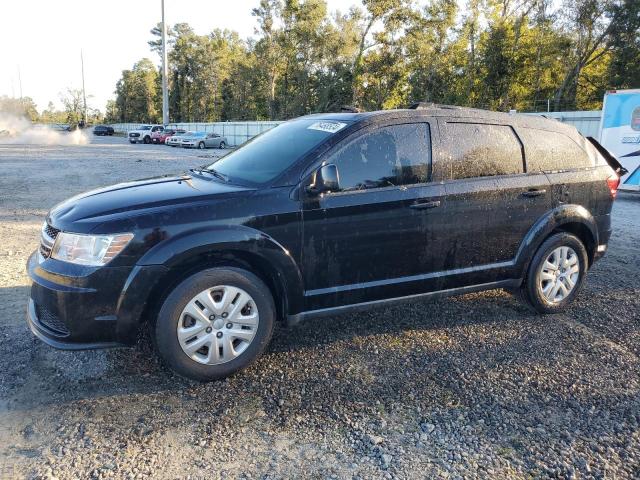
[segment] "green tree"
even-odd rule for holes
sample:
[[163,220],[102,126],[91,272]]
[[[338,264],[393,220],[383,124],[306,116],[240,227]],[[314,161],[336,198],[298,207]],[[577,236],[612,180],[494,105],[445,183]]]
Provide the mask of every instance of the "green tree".
[[[258,24],[255,38],[243,40],[234,32],[216,29],[207,35],[197,35],[187,23],[177,24],[169,28],[169,97],[171,121],[204,121],[250,119],[285,119],[314,112],[335,111],[349,104],[367,109],[396,108],[418,100],[504,110],[540,109],[552,98],[555,108],[598,108],[606,88],[637,88],[640,75],[640,5],[637,0],[566,0],[560,7],[555,0],[468,0],[463,9],[458,0],[362,0],[362,4],[345,12],[327,12],[326,0],[261,0],[252,13]],[[151,61],[144,59],[131,70],[125,70],[117,86],[115,104],[109,106],[107,117],[131,121],[157,121],[161,108],[160,75]],[[151,30],[150,50],[160,53],[160,25]]]
[[636,0],[625,0],[611,6],[611,15],[615,22],[610,44],[611,56],[609,60],[605,75],[610,80],[607,85],[608,88],[640,88],[640,2]]
[[31,97],[27,97],[17,98],[5,96],[0,96],[0,113],[8,114],[19,117],[23,117],[31,121],[37,121],[39,116],[35,103]]
[[144,58],[136,63],[131,70],[124,70],[121,77],[116,86],[116,92],[115,109],[118,113],[120,122],[158,122],[161,118],[161,114],[158,108],[158,96],[160,95],[158,78],[159,74],[155,66],[150,59]]

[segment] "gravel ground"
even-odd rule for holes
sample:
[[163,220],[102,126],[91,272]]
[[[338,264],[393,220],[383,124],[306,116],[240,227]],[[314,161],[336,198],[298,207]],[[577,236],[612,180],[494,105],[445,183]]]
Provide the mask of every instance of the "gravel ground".
[[178,171],[207,162],[198,153],[159,146],[129,145],[119,138],[105,138],[83,146],[34,146],[0,145],[0,224],[4,233],[0,251],[0,365],[0,478],[377,478],[640,478],[640,278],[640,197],[620,197],[614,208],[615,231],[607,256],[594,267],[576,304],[567,314],[543,317],[531,313],[503,290],[313,321],[291,330],[278,329],[268,353],[251,368],[225,381],[204,385],[182,380],[161,367],[144,340],[137,348],[81,352],[59,352],[35,340],[23,321],[29,285],[24,266],[30,252],[37,247],[40,225],[47,210],[57,202],[78,192],[120,181]]

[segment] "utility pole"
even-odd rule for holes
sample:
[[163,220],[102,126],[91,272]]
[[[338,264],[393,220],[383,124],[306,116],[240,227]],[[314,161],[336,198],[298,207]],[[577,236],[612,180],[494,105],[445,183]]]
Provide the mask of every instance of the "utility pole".
[[168,86],[168,70],[167,51],[166,42],[167,30],[165,18],[165,11],[164,0],[161,0],[162,20],[162,81],[163,111],[163,125],[167,125],[169,122],[169,109]]
[[83,116],[84,124],[86,127],[87,123],[87,107],[86,98],[85,83],[84,70],[83,53],[81,48],[81,58],[82,80],[83,102],[83,109],[84,113]]
[[20,100],[22,100],[23,96],[22,86],[21,77],[21,73],[19,64],[17,65],[17,69],[19,85]]

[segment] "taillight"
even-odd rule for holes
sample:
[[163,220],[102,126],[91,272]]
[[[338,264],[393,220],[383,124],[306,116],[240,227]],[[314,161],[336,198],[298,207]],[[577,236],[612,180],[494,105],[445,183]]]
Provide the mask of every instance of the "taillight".
[[610,192],[610,194],[612,198],[616,198],[617,192],[620,182],[620,178],[616,175],[611,175],[607,180],[607,186]]

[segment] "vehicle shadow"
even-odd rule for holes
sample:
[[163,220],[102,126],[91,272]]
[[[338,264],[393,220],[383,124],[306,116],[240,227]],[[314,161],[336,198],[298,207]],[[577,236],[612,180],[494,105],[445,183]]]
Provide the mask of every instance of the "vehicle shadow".
[[[354,362],[354,369],[362,368],[362,377],[348,378],[357,385],[339,384],[343,391],[366,388],[372,365],[357,366],[370,353],[375,364],[375,354],[368,351],[373,343],[389,345],[385,364],[397,360],[399,369],[410,356],[425,372],[451,368],[451,359],[470,348],[491,359],[483,368],[500,363],[503,358],[493,342],[483,347],[483,342],[493,336],[509,332],[509,349],[527,353],[516,355],[513,361],[528,364],[537,364],[545,356],[544,345],[538,350],[526,347],[528,330],[533,329],[544,336],[557,327],[558,317],[543,317],[536,315],[505,291],[498,290],[436,300],[415,301],[391,307],[378,308],[370,311],[311,320],[293,328],[276,327],[273,340],[264,356],[249,369],[228,380],[207,385],[183,379],[165,368],[154,353],[145,328],[141,333],[141,338],[134,348],[86,351],[60,351],[47,346],[33,336],[24,320],[29,288],[25,287],[0,288],[0,320],[5,326],[5,334],[0,340],[0,398],[9,409],[30,410],[47,405],[65,404],[83,399],[164,393],[177,398],[187,396],[194,391],[216,392],[232,383],[236,385],[241,396],[243,390],[257,393],[272,374],[276,385],[280,383],[275,372],[288,369],[290,362],[298,363],[311,356],[317,361],[311,370],[322,375],[334,367],[334,361],[346,363]],[[580,311],[589,310],[589,303],[616,291],[617,286],[599,285],[600,294],[595,300],[584,294],[575,308]],[[370,387],[383,390],[405,379],[381,372],[387,383]],[[333,359],[327,358],[325,364],[317,358],[332,351]],[[420,337],[421,341],[412,352],[412,337]],[[297,380],[303,385],[309,379],[303,376]],[[295,381],[296,373],[291,373],[288,381]]]
[[513,296],[502,290],[491,291],[435,300],[419,300],[393,306],[375,308],[366,312],[348,313],[309,320],[297,326],[290,328],[279,327],[275,333],[271,351],[283,352],[341,341],[348,341],[356,337],[383,335],[414,331],[435,330],[460,327],[473,324],[486,324],[503,321],[514,316],[528,316],[532,314],[525,306],[517,302]]
[[[180,396],[191,389],[206,388],[202,385],[179,377],[163,366],[157,358],[147,337],[143,336],[134,348],[86,351],[60,351],[43,344],[31,334],[24,321],[24,307],[13,306],[6,314],[13,317],[8,334],[13,340],[0,347],[0,361],[9,366],[0,373],[0,385],[6,386],[0,395],[10,399],[10,408],[26,409],[49,404],[65,403],[88,398],[137,394],[170,393]],[[309,352],[329,346],[348,351],[352,343],[368,338],[389,334],[391,342],[398,336],[432,332],[437,335],[449,329],[463,329],[469,326],[507,321],[515,316],[528,318],[530,314],[509,295],[499,291],[435,301],[426,301],[310,321],[294,328],[276,327],[272,343],[263,357],[254,367],[233,377],[245,384],[256,376],[263,377],[287,356],[303,357]],[[22,297],[25,303],[29,292],[26,287],[10,293],[14,297]]]
[[[158,359],[148,338],[148,329],[143,328],[137,345],[132,348],[82,351],[61,351],[44,344],[31,333],[25,321],[25,315],[29,286],[0,288],[0,320],[5,326],[5,334],[0,341],[0,361],[4,366],[0,371],[0,400],[6,400],[9,408],[26,409],[52,403],[66,402],[95,397],[126,395],[138,393],[171,392],[182,393],[201,384],[180,378],[164,367]],[[268,364],[282,354],[294,354],[326,345],[352,342],[354,338],[382,335],[396,335],[401,332],[435,330],[461,327],[471,324],[499,322],[514,315],[528,315],[525,310],[505,293],[496,291],[464,297],[428,302],[421,302],[310,321],[293,328],[276,327],[273,340],[264,357]]]

